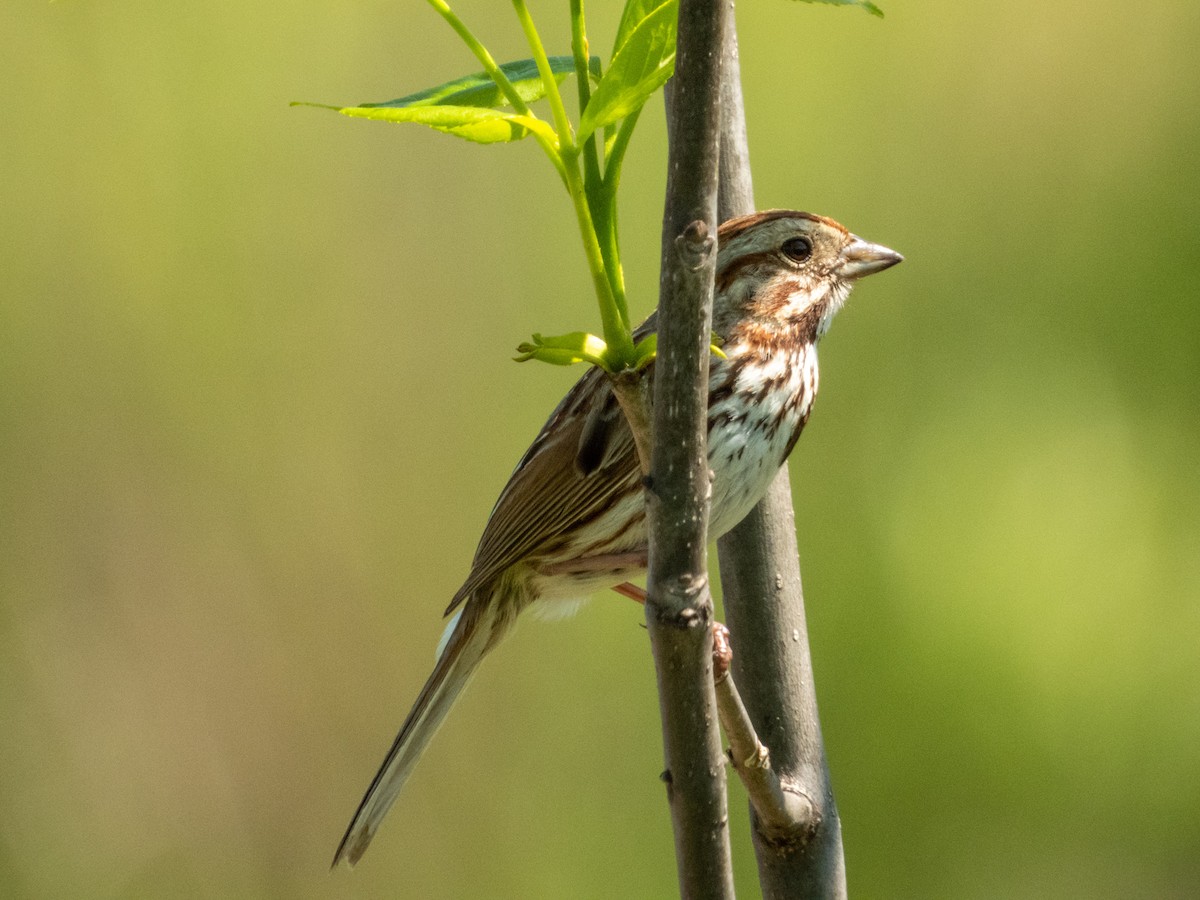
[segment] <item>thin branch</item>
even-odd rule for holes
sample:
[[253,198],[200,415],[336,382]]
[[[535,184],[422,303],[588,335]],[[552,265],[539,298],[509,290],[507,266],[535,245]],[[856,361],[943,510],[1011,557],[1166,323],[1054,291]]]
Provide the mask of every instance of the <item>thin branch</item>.
[[[719,621],[712,625],[713,645],[713,679],[719,719],[729,744],[728,758],[746,789],[755,812],[765,831],[775,836],[776,844],[794,844],[802,841],[819,822],[819,815],[808,797],[793,787],[785,786],[771,765],[769,749],[759,740],[730,671],[733,655],[728,628]],[[647,598],[646,590],[628,582],[612,587],[614,592],[644,606]],[[596,568],[612,566],[608,557],[596,558]]]
[[844,898],[846,894],[840,823],[833,797],[817,710],[795,539],[790,486],[785,467],[759,506],[719,543],[726,615],[734,646],[754,649],[735,653],[731,672],[743,691],[743,700],[760,740],[770,747],[772,764],[784,785],[812,800],[811,818],[778,828],[752,807],[753,836],[764,898]]
[[711,627],[713,612],[707,577],[706,538],[710,484],[706,453],[708,367],[716,235],[721,18],[711,0],[680,0],[674,103],[667,104],[670,129],[667,196],[664,217],[657,356],[654,368],[653,439],[646,503],[650,550],[646,618],[656,664],[668,789],[681,894],[684,898],[730,898],[734,897],[725,776],[712,680]]
[[733,656],[728,629],[718,622],[714,627],[714,678],[718,710],[722,727],[729,742],[729,759],[747,791],[758,822],[763,830],[774,837],[776,843],[793,845],[804,840],[819,821],[819,816],[810,798],[797,789],[783,782],[771,764],[769,748],[760,741],[743,703],[730,670]]
[[[846,888],[840,826],[821,736],[807,633],[788,470],[783,467],[763,500],[737,527],[718,541],[725,610],[734,648],[744,648],[732,661],[733,678],[742,689],[745,707],[759,740],[769,746],[772,770],[777,772],[781,786],[810,800],[810,809],[796,808],[796,823],[775,821],[752,802],[753,836],[764,898],[845,898]],[[730,20],[723,49],[720,215],[722,219],[754,211],[735,28]],[[732,18],[733,0],[721,0]],[[751,756],[744,745],[737,753],[743,760]],[[737,768],[744,781],[751,772]]]
[[727,18],[721,52],[722,56],[721,108],[718,203],[718,216],[721,221],[755,211],[744,103],[740,74],[740,61],[734,11],[734,0],[721,0],[722,9]]

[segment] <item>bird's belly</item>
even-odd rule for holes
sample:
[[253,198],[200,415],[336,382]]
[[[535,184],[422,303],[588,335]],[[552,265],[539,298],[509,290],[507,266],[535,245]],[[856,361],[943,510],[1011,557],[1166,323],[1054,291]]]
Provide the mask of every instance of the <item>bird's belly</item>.
[[715,540],[738,524],[761,499],[781,466],[796,423],[786,420],[779,423],[779,427],[771,428],[734,420],[715,425],[709,432],[709,464],[714,473],[709,522],[709,538]]

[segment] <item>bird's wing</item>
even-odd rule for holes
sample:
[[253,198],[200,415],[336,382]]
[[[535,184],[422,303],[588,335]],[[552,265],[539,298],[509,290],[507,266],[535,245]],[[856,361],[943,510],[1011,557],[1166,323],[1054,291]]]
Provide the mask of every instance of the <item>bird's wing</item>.
[[566,534],[610,506],[613,498],[640,475],[633,438],[606,375],[595,367],[583,375],[555,409],[515,469],[495,505],[478,546],[470,574],[447,608],[448,615],[476,590],[519,560],[552,552],[567,542]]

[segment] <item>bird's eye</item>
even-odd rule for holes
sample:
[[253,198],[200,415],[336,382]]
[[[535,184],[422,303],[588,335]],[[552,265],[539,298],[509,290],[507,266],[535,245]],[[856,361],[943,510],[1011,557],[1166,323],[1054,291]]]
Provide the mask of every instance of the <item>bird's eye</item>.
[[812,243],[807,237],[793,237],[784,242],[781,248],[782,253],[790,259],[796,262],[802,262],[809,258],[812,252]]

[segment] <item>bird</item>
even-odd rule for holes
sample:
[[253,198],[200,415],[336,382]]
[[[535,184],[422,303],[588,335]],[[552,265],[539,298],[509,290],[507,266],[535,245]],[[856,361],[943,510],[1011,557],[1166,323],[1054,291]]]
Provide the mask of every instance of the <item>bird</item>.
[[[436,663],[337,847],[332,865],[358,863],[429,742],[484,657],[496,647],[525,608],[567,609],[593,594],[646,574],[647,552],[643,478],[633,438],[606,373],[593,367],[568,391],[521,458],[490,513],[468,575],[444,612],[451,617],[438,648]],[[756,505],[791,452],[809,418],[818,389],[817,345],[858,279],[898,264],[904,257],[889,248],[863,240],[832,219],[800,211],[772,209],[730,219],[718,227],[712,326],[723,353],[710,359],[707,450],[712,475],[709,540],[728,532]],[[653,333],[657,314],[652,313],[634,335]]]

